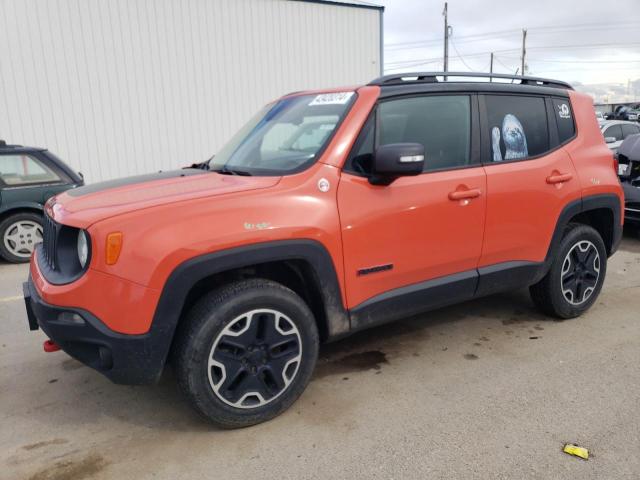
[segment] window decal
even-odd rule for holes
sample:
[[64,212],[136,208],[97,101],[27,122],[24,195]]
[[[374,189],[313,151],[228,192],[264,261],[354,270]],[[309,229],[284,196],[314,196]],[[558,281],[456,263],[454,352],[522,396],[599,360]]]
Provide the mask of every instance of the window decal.
[[558,113],[559,117],[563,119],[567,119],[571,118],[569,106],[565,103],[560,103],[562,104],[557,105],[558,109]]
[[501,137],[506,149],[504,160],[523,159],[528,157],[527,141],[523,126],[516,116],[512,114],[506,114],[504,117],[501,130],[497,126],[492,128],[492,143],[493,161],[498,162],[503,161],[500,143]]
[[337,93],[318,94],[309,104],[309,106],[324,105],[343,105],[347,103],[351,98],[355,92],[335,92]]

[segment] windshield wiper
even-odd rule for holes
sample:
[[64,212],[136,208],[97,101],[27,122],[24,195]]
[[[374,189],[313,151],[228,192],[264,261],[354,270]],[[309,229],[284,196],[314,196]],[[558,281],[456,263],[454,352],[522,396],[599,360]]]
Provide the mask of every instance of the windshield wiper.
[[212,157],[205,161],[204,162],[194,163],[185,168],[189,168],[207,170],[211,170],[210,165],[210,163],[214,157],[212,155]]
[[249,171],[233,168],[229,168],[226,165],[219,169],[213,169],[212,171],[216,172],[216,173],[229,175],[248,176],[252,176],[252,175]]

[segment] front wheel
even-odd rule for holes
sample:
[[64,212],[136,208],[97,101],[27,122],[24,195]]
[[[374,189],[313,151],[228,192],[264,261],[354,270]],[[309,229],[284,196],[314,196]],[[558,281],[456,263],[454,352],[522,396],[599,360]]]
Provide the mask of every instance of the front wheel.
[[198,412],[218,426],[225,428],[237,428],[253,425],[273,418],[293,404],[308,384],[317,360],[319,340],[315,320],[307,305],[296,293],[277,283],[262,279],[253,279],[235,283],[209,293],[199,300],[187,316],[177,338],[175,350],[178,381],[184,393]]
[[548,274],[538,283],[529,288],[533,302],[545,313],[563,319],[573,318],[579,316],[591,307],[596,300],[601,290],[606,275],[607,255],[604,243],[599,233],[590,226],[578,224],[571,224],[565,233]]

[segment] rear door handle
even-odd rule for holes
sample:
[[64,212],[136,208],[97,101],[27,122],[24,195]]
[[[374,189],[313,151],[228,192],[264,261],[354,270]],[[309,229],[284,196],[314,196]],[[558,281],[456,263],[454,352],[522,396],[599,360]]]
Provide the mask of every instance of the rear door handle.
[[572,173],[567,173],[563,174],[557,173],[559,174],[553,174],[546,178],[546,182],[549,184],[555,184],[564,183],[570,181],[573,177]]
[[460,200],[477,198],[481,195],[481,191],[478,189],[470,189],[468,190],[457,190],[449,193],[448,198],[453,201],[457,201]]

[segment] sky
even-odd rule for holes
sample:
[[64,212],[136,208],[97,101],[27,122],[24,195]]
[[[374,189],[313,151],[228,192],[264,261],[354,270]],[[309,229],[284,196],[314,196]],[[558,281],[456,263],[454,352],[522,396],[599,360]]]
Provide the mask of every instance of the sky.
[[[520,54],[523,27],[527,29],[527,74],[564,80],[593,95],[597,101],[640,101],[640,0],[449,0],[449,23],[452,27],[449,50],[449,71],[489,71],[490,51],[495,52],[494,72],[513,73],[521,65]],[[443,51],[443,0],[381,0],[374,2],[386,6],[384,15],[385,67],[386,73],[409,71],[441,71]]]

